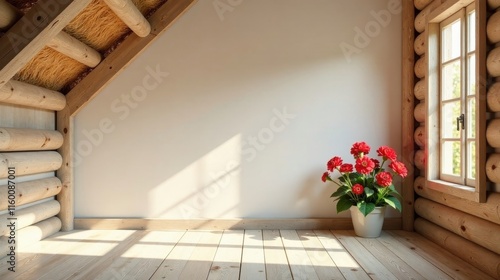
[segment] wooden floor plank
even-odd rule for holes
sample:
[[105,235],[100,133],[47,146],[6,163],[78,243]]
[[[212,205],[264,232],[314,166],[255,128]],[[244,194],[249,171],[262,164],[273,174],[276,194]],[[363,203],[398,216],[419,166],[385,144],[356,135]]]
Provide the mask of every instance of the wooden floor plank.
[[266,279],[293,279],[288,263],[287,257],[283,245],[281,237],[279,230],[264,230],[263,232],[264,252],[265,256],[266,274]]
[[204,233],[205,232],[199,231],[187,231],[179,241],[178,243],[170,253],[160,265],[159,267],[151,277],[151,279],[179,279],[181,273],[191,256]]
[[0,263],[0,279],[51,279],[218,279],[370,279],[492,279],[484,273],[416,233],[400,231],[384,231],[379,238],[358,238],[352,231],[306,230],[233,230],[212,232],[195,230],[190,231],[87,230],[83,231],[61,232],[33,245],[19,248],[16,273],[9,272],[5,257]]
[[297,233],[302,243],[302,244],[308,255],[319,279],[323,280],[338,279],[345,279],[340,271],[333,261],[330,256],[321,243],[314,232],[311,230],[297,230]]
[[343,246],[368,274],[372,279],[389,280],[398,280],[398,278],[391,273],[372,253],[371,251],[366,248],[357,240],[355,235],[353,231],[347,231],[340,230],[336,231],[331,231]]
[[223,233],[222,231],[207,231],[202,237],[191,255],[182,272],[179,277],[179,279],[191,280],[202,279],[207,279],[210,270],[221,238]]
[[408,264],[401,259],[375,238],[366,238],[356,237],[357,240],[380,261],[380,263],[386,267],[391,273],[399,279],[426,279]]
[[242,250],[244,234],[244,230],[225,230],[220,241],[214,260],[207,279],[212,280],[218,279],[237,280],[239,279],[242,254]]
[[106,268],[96,275],[95,273],[86,275],[84,278],[91,279],[100,279],[104,280],[111,279],[149,279],[164,259],[171,251],[186,231],[150,231],[128,250],[119,257],[114,259],[112,263]]
[[381,236],[377,239],[385,246],[408,264],[409,264],[425,278],[428,279],[452,279],[451,277],[435,266],[433,264],[422,258],[413,250],[405,246],[394,238],[389,234],[385,232],[382,232]]
[[[47,246],[43,250],[43,256],[39,266],[34,270],[30,269],[27,273],[24,273],[15,279],[66,279],[71,278],[72,273],[79,270],[89,264],[99,262],[105,255],[114,250],[125,240],[132,238],[138,231],[128,230],[130,231],[93,231],[83,239],[72,239],[76,237],[62,236],[59,238],[47,240],[43,243]],[[63,248],[63,250],[57,250],[58,247]],[[77,233],[77,237],[83,235]]]
[[262,230],[245,230],[244,239],[240,277],[241,280],[266,280],[266,273],[264,251],[264,246],[263,241]]
[[418,234],[413,232],[399,231],[388,232],[397,240],[446,273],[455,279],[493,279],[492,277],[447,251],[438,245]]
[[343,275],[347,279],[371,279],[368,275],[356,261],[349,253],[334,236],[333,233],[328,230],[314,230],[314,232],[332,259]]
[[283,244],[286,252],[288,261],[293,278],[297,280],[302,279],[314,280],[318,278],[308,254],[304,248],[300,239],[295,230],[280,230],[281,235]]

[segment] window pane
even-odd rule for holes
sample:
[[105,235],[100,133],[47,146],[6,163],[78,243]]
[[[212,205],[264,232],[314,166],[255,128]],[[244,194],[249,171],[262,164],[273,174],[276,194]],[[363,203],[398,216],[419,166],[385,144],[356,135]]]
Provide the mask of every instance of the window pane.
[[450,24],[443,28],[442,33],[442,62],[445,62],[455,58],[459,57],[461,52],[461,19],[456,19],[458,20]]
[[467,101],[467,113],[466,117],[467,127],[467,137],[470,138],[475,138],[476,136],[475,129],[476,131],[476,101],[474,97],[469,97]]
[[476,38],[475,31],[475,11],[474,11],[470,13],[469,12],[468,19],[468,31],[467,29],[468,35],[468,52],[474,51],[476,49],[475,44],[476,46],[475,36]]
[[460,65],[460,61],[456,61],[451,63],[444,66],[442,70],[442,91],[441,95],[443,101],[455,98],[459,98],[461,94],[460,83],[461,85]]
[[471,141],[468,145],[468,163],[469,165],[467,169],[467,178],[471,179],[475,179],[476,177],[476,148],[475,141]]
[[441,156],[441,166],[443,174],[451,175],[460,176],[461,172],[459,171],[461,170],[460,166],[461,162],[460,160],[461,154],[461,150],[460,141],[444,141],[442,145]]
[[442,129],[441,133],[443,138],[460,138],[460,132],[457,128],[457,119],[461,114],[461,110],[460,101],[453,101],[455,102],[444,103],[442,107],[442,116],[441,114],[442,122]]
[[476,78],[475,61],[475,54],[471,54],[473,55],[469,55],[468,62],[468,77],[467,94],[469,95],[473,95],[475,94],[476,80],[475,82]]

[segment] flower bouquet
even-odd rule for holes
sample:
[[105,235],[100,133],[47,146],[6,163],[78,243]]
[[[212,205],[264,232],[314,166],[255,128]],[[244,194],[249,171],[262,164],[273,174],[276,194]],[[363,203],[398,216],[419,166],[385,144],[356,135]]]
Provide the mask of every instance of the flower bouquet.
[[[397,197],[400,197],[393,184],[393,176],[396,175],[403,177],[407,176],[407,168],[403,163],[398,161],[396,152],[391,148],[387,146],[382,146],[376,151],[382,161],[367,156],[370,151],[370,146],[363,142],[355,142],[350,151],[354,158],[355,164],[344,163],[341,157],[336,156],[329,160],[327,164],[327,170],[322,176],[322,182],[331,181],[340,186],[330,197],[336,197],[337,204],[336,208],[338,213],[349,209],[353,206],[357,206],[361,213],[365,216],[372,212],[376,207],[389,206],[401,211],[401,204]],[[331,176],[337,170],[340,174],[338,182],[333,180]],[[385,171],[384,166],[387,162],[391,171]]]

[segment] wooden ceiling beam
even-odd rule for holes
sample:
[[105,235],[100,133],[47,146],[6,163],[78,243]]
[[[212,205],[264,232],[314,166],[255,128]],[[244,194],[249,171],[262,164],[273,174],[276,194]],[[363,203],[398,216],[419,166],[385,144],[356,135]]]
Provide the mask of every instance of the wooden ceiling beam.
[[51,40],[47,46],[79,62],[92,68],[96,67],[100,63],[102,59],[101,54],[97,51],[67,33],[63,31],[58,34]]
[[66,98],[62,93],[22,82],[11,80],[2,87],[0,87],[0,102],[4,103],[24,106],[33,108],[57,111],[64,109],[66,105]]
[[4,0],[0,0],[0,30],[8,30],[17,20],[19,18],[22,16],[22,13],[13,6],[6,1]]
[[86,77],[79,83],[66,95],[70,113],[73,116],[99,93],[106,84],[111,80],[140,53],[151,43],[155,40],[155,38],[167,28],[193,4],[197,1],[195,0],[169,0],[156,11],[149,19],[151,25],[152,31],[147,37],[141,38],[133,35],[126,38],[124,42],[119,45],[116,50],[107,57]]
[[18,72],[44,47],[77,15],[89,4],[91,0],[80,0],[76,1],[62,0],[48,0],[46,1],[40,1],[34,6],[0,38],[0,87],[4,86],[14,75]]
[[111,10],[139,37],[144,37],[148,36],[151,31],[151,27],[148,21],[142,14],[131,0],[103,0]]

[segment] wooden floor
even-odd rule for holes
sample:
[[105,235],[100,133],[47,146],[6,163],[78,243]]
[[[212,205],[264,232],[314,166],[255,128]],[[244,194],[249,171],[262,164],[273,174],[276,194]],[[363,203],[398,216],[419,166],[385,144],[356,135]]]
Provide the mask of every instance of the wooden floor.
[[59,233],[28,248],[21,248],[17,254],[16,272],[10,272],[5,258],[0,261],[0,279],[146,279],[252,279],[422,279],[493,279],[415,233],[400,231],[385,231],[380,238],[368,239],[355,237],[352,231],[269,230],[185,231],[88,230]]

